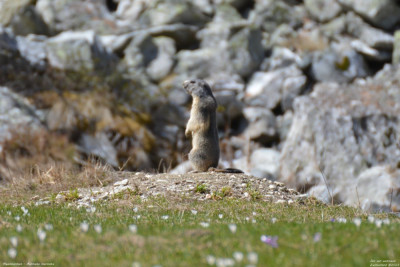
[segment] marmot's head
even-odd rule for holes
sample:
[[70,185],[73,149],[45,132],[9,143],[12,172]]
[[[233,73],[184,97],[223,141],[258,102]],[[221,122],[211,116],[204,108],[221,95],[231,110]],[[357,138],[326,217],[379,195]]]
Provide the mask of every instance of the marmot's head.
[[194,97],[196,96],[199,97],[213,96],[210,86],[204,80],[198,79],[194,79],[192,80],[188,80],[183,82],[183,87],[188,93]]

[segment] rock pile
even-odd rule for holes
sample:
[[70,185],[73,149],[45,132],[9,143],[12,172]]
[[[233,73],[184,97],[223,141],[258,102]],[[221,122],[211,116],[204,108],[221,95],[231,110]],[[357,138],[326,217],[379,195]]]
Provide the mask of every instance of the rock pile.
[[[123,167],[128,170],[165,170],[175,168],[172,172],[188,171],[185,155],[191,148],[183,134],[190,100],[181,87],[182,81],[191,78],[204,78],[212,85],[218,104],[218,125],[221,138],[222,166],[240,168],[259,177],[282,181],[302,192],[307,192],[326,202],[333,201],[375,210],[400,210],[399,140],[400,128],[400,87],[399,83],[400,37],[400,3],[390,0],[306,0],[302,1],[284,0],[156,0],[84,0],[15,0],[1,2],[0,7],[0,94],[0,119],[3,126],[0,135],[0,179],[8,176],[5,170],[25,167],[16,163],[22,157],[31,157],[31,163],[36,161],[33,150],[15,136],[21,128],[25,134],[38,131],[36,141],[44,131],[55,140],[61,137],[65,142],[40,143],[38,152],[51,145],[69,152],[55,157],[53,152],[45,154],[54,161],[68,161],[81,164],[88,157],[95,157],[116,168]],[[67,140],[75,149],[65,149]]]
[[50,204],[53,201],[60,203],[67,202],[78,207],[84,207],[89,208],[98,201],[111,200],[119,201],[131,197],[139,197],[144,200],[150,197],[156,197],[161,196],[171,198],[182,198],[201,200],[230,198],[250,200],[258,200],[275,203],[286,204],[291,204],[298,203],[308,197],[303,193],[303,195],[292,189],[288,189],[283,183],[270,181],[265,178],[261,179],[257,177],[241,174],[233,174],[213,173],[187,174],[181,174],[177,175],[167,174],[159,174],[155,175],[146,173],[140,173],[130,174],[124,173],[120,174],[124,179],[116,182],[111,185],[101,187],[83,188],[78,189],[76,193],[72,193],[69,191],[59,193],[51,199],[49,198],[41,199],[35,202],[36,205]]

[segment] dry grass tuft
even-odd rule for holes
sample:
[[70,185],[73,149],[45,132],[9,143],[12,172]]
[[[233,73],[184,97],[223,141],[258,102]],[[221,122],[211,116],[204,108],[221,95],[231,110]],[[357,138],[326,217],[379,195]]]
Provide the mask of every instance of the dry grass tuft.
[[49,167],[41,167],[38,165],[34,165],[29,171],[10,178],[7,182],[0,184],[0,200],[5,202],[20,203],[32,199],[40,198],[51,194],[74,189],[80,187],[99,186],[103,186],[108,184],[116,178],[117,173],[111,167],[102,165],[97,162],[88,162],[85,166],[72,168],[63,164],[55,164]]

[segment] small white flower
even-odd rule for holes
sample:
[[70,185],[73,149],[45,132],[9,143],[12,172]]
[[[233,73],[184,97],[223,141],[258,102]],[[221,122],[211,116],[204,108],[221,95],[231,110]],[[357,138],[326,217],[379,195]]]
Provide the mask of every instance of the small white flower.
[[390,219],[388,218],[386,218],[382,220],[383,224],[388,225],[390,224]]
[[53,230],[53,225],[48,223],[49,224],[45,224],[44,226],[45,230],[49,231]]
[[249,197],[249,193],[247,192],[245,192],[244,195],[245,198]]
[[10,217],[12,215],[11,211],[7,211],[7,213]]
[[28,213],[29,212],[28,209],[26,209],[23,205],[21,208],[22,212],[23,210],[23,214],[25,217]]
[[44,242],[44,241],[46,237],[46,232],[43,230],[39,228],[37,232],[37,235],[40,241],[43,242]]
[[250,264],[257,264],[258,262],[258,254],[254,252],[249,252],[251,253],[248,253],[247,257]]
[[235,263],[233,259],[229,258],[217,258],[216,261],[216,266],[219,267],[227,267],[234,266]]
[[13,218],[17,221],[20,221],[20,216],[16,216]]
[[233,257],[237,262],[241,262],[243,260],[244,256],[242,252],[235,252],[233,253]]
[[368,220],[370,223],[374,223],[375,219],[375,217],[371,215],[369,217],[368,215]]
[[13,259],[17,256],[17,250],[14,248],[10,248],[8,251],[8,256]]
[[133,212],[136,212],[134,213],[138,212],[138,207],[134,207],[133,210]]
[[246,222],[249,222],[250,221],[250,217],[245,217]]
[[210,265],[214,265],[216,261],[216,258],[212,255],[208,255],[206,258],[207,263]]
[[141,267],[141,264],[138,262],[133,262],[132,265],[132,267]]
[[24,229],[23,228],[19,223],[16,227],[16,231],[19,232],[20,232]]
[[340,223],[347,223],[347,219],[345,218],[339,218],[336,220]]
[[274,216],[271,220],[272,223],[275,224],[277,220]]
[[198,211],[197,213],[197,210],[191,210],[191,212],[193,215],[197,215]]
[[252,215],[255,216],[258,214],[255,212],[253,212]]
[[93,213],[96,211],[96,207],[92,206],[91,208],[90,206],[90,212]]
[[237,225],[235,224],[229,224],[228,226],[230,231],[233,233],[236,233],[237,227]]
[[357,227],[361,227],[360,226],[362,222],[363,221],[359,218],[355,218],[354,217],[353,222]]
[[137,225],[133,224],[131,224],[130,226],[129,224],[129,229],[132,233],[136,234],[137,232]]
[[80,226],[81,231],[86,233],[87,232],[89,228],[89,224],[85,221],[81,223]]
[[378,219],[376,219],[375,222],[376,227],[380,228],[382,224],[382,220]]
[[102,228],[100,224],[96,224],[95,226],[94,224],[94,229],[99,235],[102,231]]
[[169,216],[167,215],[163,215],[161,218],[164,220],[168,220]]
[[17,247],[18,245],[18,238],[14,236],[12,237],[10,237],[10,241],[13,247]]
[[223,218],[223,214],[219,214],[218,216],[220,220],[221,219]]
[[253,224],[256,223],[256,219],[252,219],[252,222]]
[[201,222],[199,223],[201,227],[202,226],[204,228],[208,228],[210,224],[207,222]]

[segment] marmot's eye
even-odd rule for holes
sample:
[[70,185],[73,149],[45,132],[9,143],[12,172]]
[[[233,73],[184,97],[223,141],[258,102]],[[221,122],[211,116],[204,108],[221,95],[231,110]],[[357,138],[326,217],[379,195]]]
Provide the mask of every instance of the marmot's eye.
[[196,82],[193,80],[191,80],[190,83],[194,84]]

